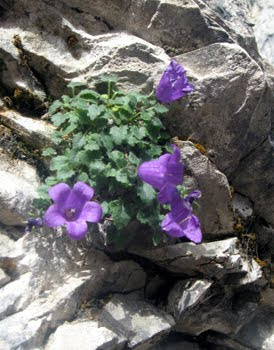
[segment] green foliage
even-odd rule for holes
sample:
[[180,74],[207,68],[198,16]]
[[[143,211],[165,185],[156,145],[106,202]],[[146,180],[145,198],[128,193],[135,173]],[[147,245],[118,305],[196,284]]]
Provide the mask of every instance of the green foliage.
[[[166,151],[169,138],[159,117],[162,114],[167,112],[167,108],[157,102],[153,96],[148,96],[137,93],[126,94],[116,88],[116,77],[103,76],[101,80],[97,85],[97,91],[86,89],[82,83],[72,83],[68,86],[71,91],[71,96],[64,96],[59,100],[54,102],[49,109],[52,123],[57,128],[52,137],[55,147],[45,149],[43,155],[51,158],[50,169],[53,175],[47,178],[40,190],[40,198],[35,202],[39,207],[44,209],[50,202],[47,192],[50,187],[56,183],[65,182],[71,186],[77,181],[82,181],[94,187],[96,194],[96,199],[102,204],[105,218],[111,221],[116,229],[117,237],[121,235],[121,230],[127,226],[129,222],[137,219],[142,223],[148,225],[156,232],[163,217],[160,206],[156,198],[156,191],[150,186],[138,179],[137,168],[143,162],[157,157]],[[154,235],[155,243],[159,241],[159,235]]]

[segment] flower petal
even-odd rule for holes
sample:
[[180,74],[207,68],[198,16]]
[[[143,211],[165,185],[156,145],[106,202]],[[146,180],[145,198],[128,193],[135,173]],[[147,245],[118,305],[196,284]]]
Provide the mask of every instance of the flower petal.
[[171,155],[169,154],[163,154],[159,159],[146,162],[142,163],[139,167],[138,170],[138,174],[141,179],[145,182],[149,184],[158,190],[160,190],[164,184],[165,183],[166,171],[166,165]]
[[82,239],[87,233],[88,229],[87,223],[85,221],[81,220],[76,220],[78,221],[71,222],[67,222],[67,229],[68,235],[71,239],[76,240]]
[[70,187],[65,183],[60,183],[50,188],[49,192],[48,192],[53,201],[57,203],[58,205],[62,206],[65,202],[69,195],[71,191]]
[[181,160],[181,158],[180,149],[174,145],[172,145],[174,151],[171,155],[168,161],[167,166],[167,170],[166,181],[167,181],[175,185],[178,185],[182,183],[183,179],[184,164]]
[[200,223],[198,219],[195,215],[192,215],[190,219],[188,220],[183,228],[184,235],[189,239],[195,243],[200,243],[202,240],[202,233],[200,227]]
[[65,218],[60,211],[58,206],[55,204],[54,204],[50,206],[45,213],[43,218],[45,223],[48,227],[55,227],[64,225],[66,221]]
[[77,182],[73,187],[70,194],[67,199],[62,208],[63,212],[67,212],[66,211],[71,209],[75,209],[74,221],[78,219],[80,217],[81,213],[82,210],[86,202],[90,200],[94,194],[94,192],[93,188],[82,182]]
[[79,219],[94,223],[98,223],[101,220],[102,216],[102,209],[101,205],[95,202],[86,202],[84,206],[80,215]]
[[167,183],[161,188],[161,189],[157,197],[160,203],[165,204],[171,203],[174,199],[175,196],[179,196],[179,194],[177,188],[173,184]]
[[177,224],[173,217],[171,213],[168,213],[165,217],[161,225],[162,229],[170,236],[175,237],[182,237],[184,236],[184,232],[181,228],[180,225]]

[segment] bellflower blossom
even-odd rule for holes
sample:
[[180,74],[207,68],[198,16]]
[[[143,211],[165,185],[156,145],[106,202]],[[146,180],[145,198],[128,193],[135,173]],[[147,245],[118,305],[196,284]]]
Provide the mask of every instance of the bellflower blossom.
[[83,182],[77,182],[72,189],[65,183],[60,183],[52,187],[49,191],[49,195],[54,202],[47,210],[44,216],[44,222],[48,227],[66,226],[69,237],[75,240],[81,239],[86,235],[88,228],[86,221],[94,223],[98,223],[102,217],[102,207],[96,202],[88,201],[94,196],[94,189]]
[[142,163],[138,169],[138,174],[141,179],[145,182],[149,184],[157,190],[160,191],[158,195],[158,199],[162,204],[170,203],[173,197],[177,192],[176,185],[182,184],[183,177],[184,165],[181,159],[180,152],[179,148],[172,144],[173,154],[165,154],[159,157],[158,159]]
[[156,90],[156,96],[158,100],[162,103],[168,103],[176,100],[182,97],[186,94],[190,92],[194,91],[194,86],[188,82],[186,75],[186,70],[179,64],[173,60],[171,62],[163,74]]
[[39,218],[39,217],[35,219],[33,218],[28,219],[26,225],[25,229],[25,233],[27,233],[31,232],[32,228],[37,227],[35,228],[39,228],[43,226],[43,222],[41,218]]
[[202,234],[200,226],[200,222],[196,216],[192,214],[191,204],[195,199],[200,197],[201,195],[200,191],[197,190],[192,192],[183,199],[179,196],[175,196],[171,204],[171,212],[166,215],[161,225],[162,229],[169,235],[173,237],[185,237],[194,242],[195,243],[200,243],[202,239]]

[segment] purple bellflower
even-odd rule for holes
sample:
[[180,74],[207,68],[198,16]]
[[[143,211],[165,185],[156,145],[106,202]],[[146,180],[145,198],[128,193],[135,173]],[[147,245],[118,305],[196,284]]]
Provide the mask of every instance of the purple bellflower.
[[102,217],[102,207],[96,202],[88,201],[94,196],[94,189],[82,182],[77,182],[72,189],[65,183],[60,183],[52,187],[49,191],[49,195],[54,202],[47,210],[44,216],[44,222],[48,227],[66,226],[69,237],[75,240],[79,240],[85,236],[88,230],[88,227],[86,221],[94,223],[98,223]]
[[179,148],[172,144],[173,151],[174,150],[173,154],[165,154],[159,157],[158,159],[142,163],[138,169],[138,174],[141,179],[145,182],[149,184],[157,190],[160,191],[158,195],[158,200],[163,204],[171,202],[173,197],[177,192],[176,185],[182,184],[183,177],[184,165],[181,159],[180,152]]
[[171,62],[163,74],[159,83],[156,90],[156,96],[158,100],[162,103],[168,103],[176,100],[182,97],[186,94],[194,91],[194,86],[188,82],[186,75],[186,70],[179,64],[173,60]]
[[33,218],[28,219],[26,225],[25,229],[25,233],[27,233],[31,232],[32,228],[36,227],[37,228],[41,227],[43,226],[43,222],[41,218],[39,218],[39,217],[35,219]]
[[200,197],[201,195],[200,191],[194,191],[182,199],[179,195],[174,197],[171,203],[171,212],[166,215],[161,225],[162,229],[169,235],[173,237],[185,237],[194,242],[195,243],[200,243],[202,239],[202,234],[200,226],[200,222],[196,216],[192,214],[191,204],[195,199]]

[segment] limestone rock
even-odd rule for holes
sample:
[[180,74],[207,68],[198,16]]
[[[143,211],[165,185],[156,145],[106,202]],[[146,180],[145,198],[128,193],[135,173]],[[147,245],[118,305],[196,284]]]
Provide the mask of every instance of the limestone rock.
[[125,344],[125,340],[121,340],[116,334],[109,330],[103,327],[100,327],[96,321],[84,321],[78,322],[66,323],[59,327],[57,329],[54,334],[51,335],[48,343],[45,348],[45,350],[59,350],[64,348],[68,350],[74,350],[78,349],[85,350],[98,350],[102,349],[107,350],[118,350],[123,349]]
[[181,243],[153,249],[146,250],[144,249],[132,249],[131,252],[146,258],[169,271],[178,274],[185,274],[191,276],[200,273],[210,278],[213,277],[219,279],[228,273],[238,273],[240,272],[247,273],[242,271],[243,261],[237,246],[239,242],[238,242],[237,238],[230,238],[224,240],[196,245],[192,243]]
[[221,285],[216,285],[211,288],[212,282],[205,280],[200,280],[197,279],[178,282],[169,293],[167,310],[174,315],[176,323],[175,330],[179,332],[186,333],[194,335],[198,335],[206,331],[211,330],[226,334],[235,333],[246,323],[250,320],[251,315],[255,312],[257,306],[255,302],[248,299],[248,294],[240,303],[236,301],[237,298],[229,287],[221,287]]
[[8,110],[6,111],[0,111],[0,122],[6,126],[14,132],[22,140],[27,144],[39,149],[43,149],[48,146],[52,144],[50,137],[54,130],[53,126],[49,123],[47,123],[42,120],[35,119],[28,117],[26,117],[15,111]]
[[253,206],[250,200],[246,197],[238,193],[233,193],[232,200],[232,205],[234,210],[236,214],[240,216],[241,219],[245,221],[250,218],[253,214]]
[[200,207],[195,210],[196,213],[202,225],[202,231],[206,236],[213,237],[216,235],[227,234],[233,232],[234,218],[232,210],[230,190],[226,176],[220,172],[212,162],[188,141],[189,142],[180,142],[181,152],[182,158],[185,164],[184,185],[191,190],[198,189],[202,192],[202,196],[198,202]]
[[132,261],[113,262],[101,252],[91,249],[86,241],[76,242],[72,241],[61,232],[44,231],[38,232],[33,231],[15,242],[14,249],[6,251],[0,261],[6,261],[13,265],[14,280],[0,289],[0,299],[10,296],[6,302],[0,304],[6,306],[2,313],[9,316],[0,321],[0,340],[12,349],[29,349],[36,348],[42,345],[48,331],[55,328],[65,321],[71,320],[79,308],[82,301],[95,297],[101,293],[122,292],[128,292],[144,287],[146,275],[138,264]]
[[0,268],[0,288],[2,287],[9,282],[11,278]]
[[273,40],[274,34],[273,20],[274,12],[274,5],[272,0],[257,0],[253,1],[249,0],[251,3],[251,12],[255,26],[254,27],[254,32],[260,54],[267,59],[270,63],[274,64],[274,38]]
[[240,189],[241,193],[250,198],[254,203],[255,212],[264,218],[268,222],[274,226],[274,194],[273,190],[274,186],[274,145],[270,138],[267,138],[260,146],[255,149],[252,153],[242,160],[239,167],[233,176],[233,180],[235,187]]
[[268,136],[270,129],[270,110],[268,97],[266,93],[266,85],[263,73],[261,69],[242,48],[234,44],[221,43],[208,46],[176,57],[176,60],[186,68],[189,79],[195,86],[195,91],[186,98],[173,103],[167,117],[167,126],[173,134],[183,140],[190,139],[204,146],[210,158],[214,161],[218,168],[228,176],[236,169],[241,159],[248,154]]
[[257,350],[272,350],[274,346],[274,314],[273,310],[269,309],[260,309],[257,313],[250,321],[250,322],[243,327],[237,335],[236,339],[239,343],[247,346],[250,348]]
[[136,298],[131,298],[131,296],[115,295],[110,302],[106,304],[100,316],[100,320],[103,325],[129,340],[127,345],[129,349],[144,350],[149,349],[154,344],[160,341],[164,336],[168,334],[174,324],[173,318],[164,312],[159,310],[152,305],[140,300],[136,300]]

